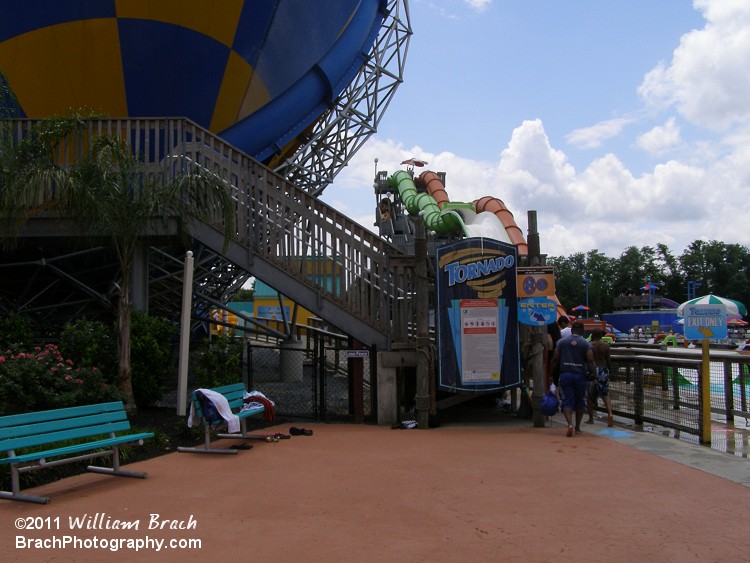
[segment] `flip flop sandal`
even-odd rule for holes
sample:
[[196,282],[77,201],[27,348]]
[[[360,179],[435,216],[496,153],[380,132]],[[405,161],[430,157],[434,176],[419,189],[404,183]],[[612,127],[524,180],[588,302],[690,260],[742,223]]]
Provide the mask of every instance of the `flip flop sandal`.
[[295,427],[291,427],[289,431],[290,435],[294,436],[298,436],[302,435],[307,436],[312,436],[313,432],[313,431],[308,429]]

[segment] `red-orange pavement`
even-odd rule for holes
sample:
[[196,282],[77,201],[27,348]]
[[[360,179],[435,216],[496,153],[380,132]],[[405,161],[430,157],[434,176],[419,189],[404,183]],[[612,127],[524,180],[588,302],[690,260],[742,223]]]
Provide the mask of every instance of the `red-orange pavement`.
[[[743,561],[750,557],[747,527],[750,488],[590,433],[566,439],[562,428],[500,427],[444,427],[428,430],[395,430],[374,426],[313,424],[314,436],[301,436],[271,444],[261,443],[235,456],[176,453],[130,465],[149,472],[148,480],[140,480],[85,474],[35,489],[53,498],[48,506],[0,500],[0,559],[10,561],[171,561],[378,562],[503,561]],[[116,552],[94,547],[55,549],[19,548],[18,538],[45,538],[75,536],[79,542],[115,538],[165,540],[200,539],[202,549],[122,550]],[[70,520],[99,514],[98,527],[117,522],[138,523],[139,530],[70,529]],[[188,530],[148,530],[152,518],[196,524]],[[17,530],[17,521],[34,522],[45,530]],[[286,425],[264,431],[288,431]]]

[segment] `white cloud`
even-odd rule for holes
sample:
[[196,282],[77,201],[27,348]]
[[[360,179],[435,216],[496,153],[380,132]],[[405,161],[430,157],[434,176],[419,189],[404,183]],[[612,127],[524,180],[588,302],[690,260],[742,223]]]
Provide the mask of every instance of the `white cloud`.
[[615,137],[620,134],[623,128],[634,120],[628,118],[614,118],[609,120],[603,121],[589,127],[577,129],[573,131],[566,136],[566,141],[572,145],[581,148],[587,149],[596,148],[602,145],[603,141]]
[[480,12],[486,9],[492,2],[492,0],[464,0],[466,4],[467,4],[473,9]]
[[428,161],[427,169],[447,172],[446,190],[451,201],[470,202],[485,196],[497,197],[503,201],[526,237],[528,210],[537,211],[542,253],[565,256],[594,249],[616,258],[629,246],[665,244],[678,255],[696,238],[750,244],[750,232],[742,222],[750,213],[750,198],[746,187],[750,184],[750,144],[735,147],[730,154],[699,166],[676,160],[661,163],[645,174],[634,176],[615,154],[608,154],[596,159],[578,173],[569,162],[565,153],[551,146],[540,120],[524,121],[514,130],[497,163],[477,161],[448,152],[435,153],[418,146],[408,148],[389,140],[373,139],[355,155],[350,165],[337,177],[335,185],[325,191],[322,198],[372,229],[377,199],[373,189],[374,159],[378,157],[378,170],[387,170],[389,175],[401,168],[400,161],[413,157]]
[[375,157],[379,158],[379,169],[391,172],[401,168],[400,161],[413,157],[429,161],[428,169],[447,173],[446,190],[451,200],[468,202],[489,195],[503,200],[526,237],[528,210],[536,210],[543,253],[563,256],[595,249],[615,258],[630,246],[654,246],[663,242],[678,256],[692,242],[699,239],[750,245],[750,231],[743,224],[750,211],[750,78],[746,61],[750,60],[750,3],[745,0],[694,0],[694,5],[707,20],[703,28],[684,34],[670,61],[662,62],[645,75],[638,91],[652,112],[635,108],[626,115],[573,131],[566,138],[571,155],[576,148],[592,149],[621,134],[627,125],[652,119],[649,130],[622,145],[635,146],[662,160],[643,172],[633,173],[622,156],[611,153],[596,155],[589,163],[574,169],[565,151],[553,146],[540,119],[525,121],[515,128],[496,162],[479,161],[451,152],[435,152],[428,147],[405,147],[391,140],[371,139],[324,194],[353,217],[361,217],[365,227],[373,224],[376,201],[372,186]]
[[650,154],[654,155],[658,155],[675,146],[681,142],[680,129],[676,122],[675,117],[671,117],[666,121],[664,125],[655,127],[649,131],[639,136],[636,141],[636,145]]
[[455,21],[462,20],[466,13],[465,7],[468,7],[473,14],[481,14],[492,4],[493,0],[413,0],[414,3],[421,3],[427,6],[428,9],[443,18]]
[[722,131],[734,125],[746,125],[750,120],[750,75],[747,71],[747,62],[750,58],[750,3],[743,0],[695,0],[694,6],[702,11],[707,23],[703,29],[691,31],[683,36],[669,63],[662,62],[646,74],[638,90],[643,99],[651,106],[658,109],[673,107],[687,120],[694,124],[710,129]]

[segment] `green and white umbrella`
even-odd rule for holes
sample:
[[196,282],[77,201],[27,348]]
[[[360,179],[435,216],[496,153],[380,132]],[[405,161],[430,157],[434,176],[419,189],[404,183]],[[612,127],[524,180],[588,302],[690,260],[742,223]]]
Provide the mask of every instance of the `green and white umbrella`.
[[677,315],[683,318],[685,306],[694,305],[716,305],[721,304],[725,306],[727,316],[745,316],[747,313],[747,309],[741,302],[731,299],[710,294],[684,302],[677,307]]

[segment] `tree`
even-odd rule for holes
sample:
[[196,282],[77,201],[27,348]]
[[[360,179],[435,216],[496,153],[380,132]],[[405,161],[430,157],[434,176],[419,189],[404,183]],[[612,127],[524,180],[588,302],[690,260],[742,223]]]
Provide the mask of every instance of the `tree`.
[[658,243],[656,248],[657,256],[657,261],[660,271],[659,278],[664,283],[660,293],[664,297],[670,298],[678,302],[682,301],[683,290],[686,286],[686,281],[681,271],[678,259],[672,254],[667,246],[662,243]]
[[614,293],[613,289],[614,283],[615,260],[606,256],[596,249],[588,252],[586,256],[586,270],[587,276],[591,281],[589,285],[589,300],[592,310],[598,314],[612,310],[614,299]]
[[175,219],[181,232],[191,219],[221,214],[226,242],[234,229],[234,205],[229,185],[208,170],[195,165],[189,172],[169,180],[149,174],[144,164],[120,137],[113,135],[94,135],[89,127],[92,115],[79,112],[66,117],[41,120],[20,140],[6,130],[0,140],[0,214],[7,220],[8,241],[17,237],[26,222],[44,213],[75,221],[85,235],[100,240],[104,238],[111,240],[120,270],[117,310],[118,322],[118,387],[127,396],[126,407],[131,413],[135,410],[131,373],[131,275],[138,246],[157,220]]
[[565,309],[569,311],[573,307],[584,302],[585,296],[585,288],[582,282],[585,270],[585,255],[582,253],[577,253],[567,257],[549,257],[547,263],[555,267],[555,288],[558,299]]
[[569,310],[576,305],[585,303],[586,289],[583,278],[591,280],[588,285],[589,299],[589,304],[591,311],[597,314],[611,310],[613,299],[612,287],[613,283],[614,259],[607,257],[596,249],[590,251],[586,254],[577,253],[567,257],[549,257],[547,263],[555,267],[555,280],[556,294],[561,303]]

